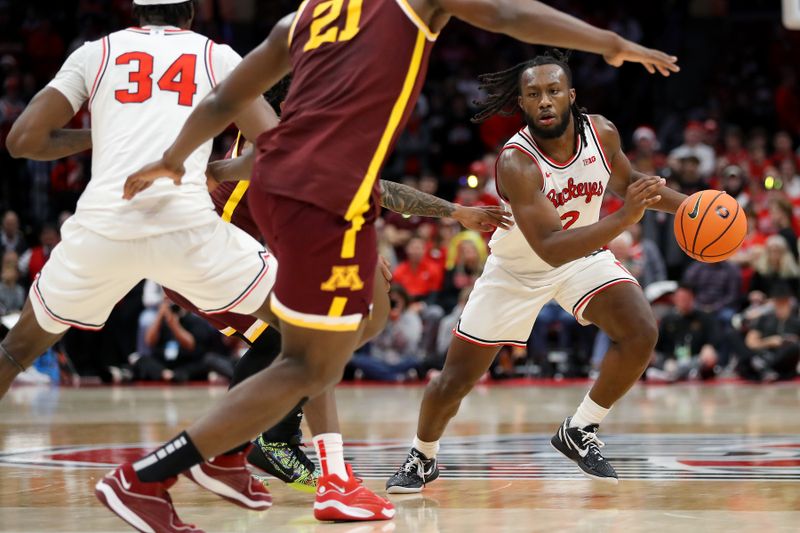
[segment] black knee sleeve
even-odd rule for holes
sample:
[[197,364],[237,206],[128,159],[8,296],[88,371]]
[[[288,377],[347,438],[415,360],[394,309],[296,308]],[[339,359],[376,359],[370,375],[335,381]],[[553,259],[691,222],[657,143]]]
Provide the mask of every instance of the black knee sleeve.
[[230,383],[230,389],[249,377],[270,366],[280,353],[281,349],[281,337],[279,333],[276,329],[269,327],[261,334],[237,363],[234,369],[233,377]]

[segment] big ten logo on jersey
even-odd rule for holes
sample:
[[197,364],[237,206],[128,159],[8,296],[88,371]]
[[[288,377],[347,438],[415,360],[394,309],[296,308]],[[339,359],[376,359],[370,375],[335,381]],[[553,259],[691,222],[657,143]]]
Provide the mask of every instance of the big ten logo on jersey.
[[345,266],[333,266],[330,278],[320,285],[321,290],[326,291],[335,291],[339,289],[349,289],[354,292],[360,290],[365,286],[359,275],[359,265],[347,265]]
[[[326,43],[343,42],[351,40],[358,33],[363,0],[327,0],[316,5],[312,16],[313,20],[309,29],[310,36],[302,51],[306,52],[317,48]],[[347,4],[345,12],[343,28],[341,26],[342,12],[345,4]]]
[[[116,66],[131,67],[127,78],[133,89],[120,89],[115,91],[115,99],[122,104],[141,103],[147,101],[152,97],[153,91],[154,57],[150,54],[138,51],[130,51],[122,54],[115,59]],[[197,56],[193,54],[182,54],[172,63],[158,79],[157,86],[160,90],[177,93],[177,101],[178,105],[191,107],[197,90],[195,79]]]
[[583,165],[586,166],[587,166],[595,162],[596,162],[596,157],[597,156],[593,155],[591,157],[583,159]]

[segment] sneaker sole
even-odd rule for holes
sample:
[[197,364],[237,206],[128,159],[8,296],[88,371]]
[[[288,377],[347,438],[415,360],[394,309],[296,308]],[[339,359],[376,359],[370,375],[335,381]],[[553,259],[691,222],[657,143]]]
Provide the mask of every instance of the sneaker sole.
[[156,533],[153,529],[133,511],[122,503],[113,487],[108,484],[104,480],[100,480],[95,487],[95,494],[99,501],[111,511],[128,524],[135,529],[143,533]]
[[198,464],[187,471],[183,473],[186,477],[198,485],[232,503],[248,510],[261,511],[269,509],[272,505],[272,501],[257,500],[253,500],[229,486],[207,475]]
[[301,492],[308,493],[312,493],[312,494],[316,492],[316,484],[312,486],[297,482],[293,482],[291,483],[287,483],[287,486],[292,489]]
[[424,487],[404,487],[399,485],[397,486],[391,486],[386,488],[386,492],[389,494],[413,494],[422,492]]
[[582,466],[576,461],[571,458],[556,446],[551,440],[550,444],[553,449],[570,461],[577,465],[579,469],[586,477],[595,481],[602,482],[607,484],[616,485],[618,484],[618,478],[598,476],[584,470]]
[[313,508],[315,519],[322,521],[346,522],[355,521],[379,521],[392,519],[396,513],[395,509],[388,509],[384,508],[378,513],[357,507],[352,507],[336,500],[328,500],[324,502],[315,501]]

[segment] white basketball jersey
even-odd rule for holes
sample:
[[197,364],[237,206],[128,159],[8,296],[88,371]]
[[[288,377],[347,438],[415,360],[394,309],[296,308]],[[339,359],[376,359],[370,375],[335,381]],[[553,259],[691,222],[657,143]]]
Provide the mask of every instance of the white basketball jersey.
[[194,227],[211,222],[216,216],[206,187],[205,168],[212,149],[212,141],[205,143],[186,160],[182,185],[176,186],[168,179],[158,180],[149,188],[130,201],[122,200],[123,186],[128,175],[150,162],[157,160],[174,140],[190,113],[218,82],[229,74],[241,59],[230,47],[216,44],[202,35],[172,27],[148,26],[143,28],[129,28],[85,44],[70,56],[49,86],[65,95],[76,112],[88,100],[91,116],[92,144],[92,177],[77,206],[75,220],[89,229],[112,239],[131,239]]
[[[542,191],[560,215],[564,229],[586,226],[598,222],[603,198],[610,175],[610,168],[591,120],[584,127],[585,145],[578,135],[578,147],[574,156],[568,161],[561,163],[550,159],[536,144],[526,127],[521,130],[506,143],[503,150],[514,149],[523,153],[534,161],[541,170],[543,181]],[[533,251],[518,226],[514,225],[510,230],[496,229],[489,244],[493,260],[507,270],[520,274],[534,274],[554,270]],[[502,176],[498,176],[498,181],[502,183]]]

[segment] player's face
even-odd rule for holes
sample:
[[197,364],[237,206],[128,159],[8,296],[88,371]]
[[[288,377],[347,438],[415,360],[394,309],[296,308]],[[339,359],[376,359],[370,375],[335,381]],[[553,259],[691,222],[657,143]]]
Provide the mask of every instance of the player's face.
[[526,123],[535,137],[550,139],[557,138],[563,135],[569,125],[571,118],[570,108],[575,98],[575,90],[570,88],[566,74],[559,65],[548,64],[529,68],[522,75],[520,82],[521,95],[518,100]]

